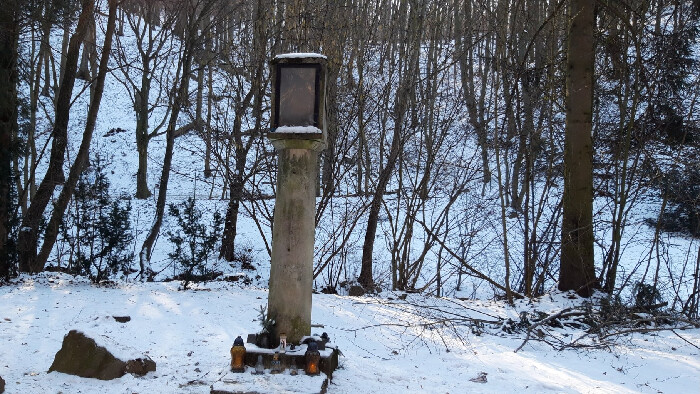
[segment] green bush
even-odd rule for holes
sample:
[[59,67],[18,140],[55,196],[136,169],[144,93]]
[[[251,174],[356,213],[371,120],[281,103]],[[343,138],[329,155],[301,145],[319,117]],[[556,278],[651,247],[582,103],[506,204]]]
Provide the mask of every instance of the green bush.
[[167,232],[168,240],[174,245],[174,250],[168,255],[175,265],[181,272],[177,277],[183,280],[183,288],[187,289],[191,281],[207,280],[213,271],[209,263],[212,256],[215,252],[216,245],[220,238],[223,219],[219,212],[214,212],[211,222],[207,225],[202,223],[202,213],[196,206],[194,198],[189,198],[184,202],[178,205],[170,203],[169,208],[169,215],[175,219],[177,224],[176,229]]
[[111,198],[110,184],[105,174],[106,164],[101,156],[97,155],[81,176],[75,190],[72,204],[64,218],[61,230],[62,238],[70,245],[68,265],[68,272],[86,276],[96,283],[106,280],[119,273],[126,275],[130,274],[134,256],[133,251],[130,250],[134,239],[130,221],[131,205],[130,197],[122,195],[117,198]]

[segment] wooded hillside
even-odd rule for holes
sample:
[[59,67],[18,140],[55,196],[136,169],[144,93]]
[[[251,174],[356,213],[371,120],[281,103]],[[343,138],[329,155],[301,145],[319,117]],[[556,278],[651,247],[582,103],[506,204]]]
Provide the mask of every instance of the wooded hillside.
[[[216,277],[215,260],[239,269],[268,260],[276,165],[274,150],[267,140],[270,106],[269,60],[278,53],[318,52],[328,57],[328,146],[322,154],[316,221],[315,283],[318,291],[343,292],[356,285],[366,291],[392,289],[444,295],[462,291],[506,297],[536,297],[555,287],[587,294],[597,288],[611,295],[646,295],[649,305],[662,301],[689,316],[697,317],[700,297],[700,122],[698,117],[700,1],[656,0],[598,1],[589,9],[573,0],[339,0],[154,0],[11,0],[0,8],[0,238],[0,275],[7,280],[21,272],[37,273],[51,267],[101,281],[119,275],[142,280],[178,277],[187,281]],[[567,149],[582,149],[588,140],[587,189],[567,188],[578,156],[566,156]],[[110,166],[110,140],[124,141],[130,166]],[[566,207],[573,198],[587,203],[581,212]],[[586,244],[569,251],[565,245],[576,240]],[[128,185],[121,195],[112,184]],[[120,116],[103,117],[125,107]],[[187,161],[187,170],[172,169]],[[220,218],[207,209],[216,205]],[[586,269],[563,269],[573,264]]]

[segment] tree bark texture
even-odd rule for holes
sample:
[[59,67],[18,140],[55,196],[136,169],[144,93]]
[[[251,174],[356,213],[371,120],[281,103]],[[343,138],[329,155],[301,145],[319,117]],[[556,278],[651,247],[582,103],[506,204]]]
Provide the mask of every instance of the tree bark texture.
[[11,206],[11,184],[12,180],[11,167],[12,157],[11,140],[13,133],[17,126],[17,44],[19,29],[17,18],[17,0],[8,0],[0,10],[0,280],[9,279],[12,268],[12,262],[7,249],[10,228]]
[[593,2],[586,0],[572,0],[570,4],[570,27],[568,39],[565,142],[564,163],[564,182],[561,263],[559,281],[559,289],[563,291],[573,290],[582,296],[590,296],[596,286],[596,280],[594,266],[594,237],[592,221],[593,203],[593,172],[592,123],[594,56],[594,34],[595,19]]

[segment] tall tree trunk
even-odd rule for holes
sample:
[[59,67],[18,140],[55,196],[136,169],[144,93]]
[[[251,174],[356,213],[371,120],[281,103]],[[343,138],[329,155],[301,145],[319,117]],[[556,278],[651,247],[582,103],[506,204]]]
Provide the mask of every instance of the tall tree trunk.
[[234,146],[235,167],[234,171],[227,174],[230,184],[230,190],[229,201],[226,214],[219,257],[231,263],[235,258],[235,240],[237,233],[237,222],[241,200],[243,196],[245,183],[245,168],[247,160],[247,155],[253,138],[251,137],[244,147],[242,136],[242,117],[251,100],[255,86],[254,86],[236,111],[236,116],[233,129],[231,142]]
[[[386,189],[404,145],[404,122],[411,100],[414,95],[415,84],[418,72],[418,57],[420,53],[420,44],[425,13],[424,3],[420,0],[410,1],[411,5],[408,20],[408,42],[401,45],[407,45],[401,51],[399,58],[406,62],[395,97],[394,116],[394,127],[389,155],[385,166],[381,169],[377,184],[370,206],[361,262],[361,271],[358,277],[358,283],[366,289],[374,289],[373,268],[373,250],[381,205]],[[407,3],[402,1],[405,11]]]
[[94,61],[96,49],[96,26],[94,18],[93,16],[89,22],[87,35],[84,37],[83,44],[83,50],[81,54],[81,59],[76,78],[88,81],[92,78],[94,71]]
[[246,166],[248,155],[255,138],[251,135],[244,144],[242,132],[242,121],[245,113],[253,100],[253,117],[255,121],[255,130],[261,130],[262,124],[262,111],[264,88],[263,74],[264,74],[266,47],[266,23],[270,3],[266,0],[257,0],[253,11],[254,17],[252,62],[255,66],[253,73],[253,81],[251,89],[241,101],[240,105],[236,110],[231,142],[234,146],[235,168],[234,173],[226,172],[230,183],[230,193],[219,256],[229,262],[235,261],[235,240],[237,233],[237,223],[240,207],[240,202],[244,194],[246,178]]
[[[215,4],[214,0],[199,3],[195,6],[184,0],[180,3],[182,10],[180,16],[184,25],[175,28],[182,32],[183,48],[175,80],[177,85],[172,102],[172,107],[166,131],[166,148],[160,180],[154,220],[151,228],[142,246],[139,254],[140,274],[141,280],[146,279],[146,269],[150,262],[154,245],[159,233],[165,213],[166,198],[174,147],[175,138],[180,135],[181,131],[177,129],[177,123],[180,112],[188,100],[188,84],[192,74],[192,66],[193,54],[197,46],[201,44],[200,37],[206,36],[206,32],[198,29],[202,20],[211,10]],[[192,126],[183,126],[187,128]]]
[[56,202],[45,233],[43,245],[36,261],[36,271],[43,271],[58,234],[60,224],[63,220],[63,216],[77,184],[81,174],[89,162],[89,150],[104,89],[104,83],[107,72],[107,67],[112,45],[112,41],[116,23],[116,12],[118,0],[109,0],[109,7],[108,18],[103,49],[94,90],[88,112],[82,141],[74,162],[70,168],[69,175],[62,189]]
[[[60,83],[64,80],[65,76],[67,57],[68,50],[70,39],[70,33],[71,23],[70,18],[65,18],[63,28],[63,32],[61,44],[61,52],[59,74],[59,83],[55,90],[60,91]],[[55,100],[57,100],[59,96],[55,96]]]
[[176,95],[173,101],[173,106],[166,132],[166,148],[160,180],[154,222],[141,248],[139,256],[141,280],[146,279],[146,268],[150,261],[153,248],[161,227],[165,210],[167,191],[176,135],[177,120],[187,93],[185,80],[190,78],[191,48],[186,47],[183,53],[180,69],[181,75],[176,80],[179,85]]
[[17,0],[8,0],[0,9],[0,280],[9,279],[12,269],[12,260],[9,254],[8,245],[8,237],[10,229],[11,205],[11,184],[12,180],[11,167],[12,157],[11,138],[17,126],[17,45],[19,32],[18,13],[18,5]]
[[586,0],[570,0],[570,27],[568,41],[568,47],[566,85],[566,121],[564,163],[564,183],[561,264],[559,282],[559,289],[563,291],[573,290],[582,296],[589,297],[597,286],[594,267],[594,238],[592,222],[593,202],[593,182],[592,171],[593,151],[591,134],[592,130],[593,83],[594,63],[594,33],[595,19],[593,2]]
[[205,150],[204,167],[204,175],[206,179],[212,176],[211,162],[212,148],[212,130],[211,126],[212,116],[212,106],[213,86],[213,67],[211,63],[206,66],[207,70],[207,90],[209,96],[207,100],[207,114],[206,123],[204,126]]
[[327,141],[325,150],[322,154],[323,160],[322,182],[324,195],[328,196],[333,194],[335,187],[334,175],[337,159],[336,154],[338,135],[338,80],[344,58],[344,49],[347,36],[347,15],[343,15],[344,8],[342,2],[335,1],[329,4],[325,9],[323,33],[321,39],[325,54],[328,58],[328,69],[326,94],[327,122]]
[[[470,122],[477,136],[477,144],[480,150],[482,163],[483,182],[486,186],[491,180],[491,171],[489,167],[488,150],[487,129],[483,114],[483,107],[478,106],[484,100],[477,100],[474,69],[481,68],[474,63],[474,58],[471,53],[475,44],[473,38],[475,34],[471,27],[473,20],[470,1],[466,1],[462,12],[458,1],[455,5],[455,50],[460,70],[460,80],[462,84],[462,91]],[[484,88],[487,84],[488,66],[482,66],[480,73],[482,90],[480,94],[485,95]],[[464,24],[468,26],[464,31]]]
[[49,58],[51,55],[51,50],[49,40],[54,17],[54,6],[51,1],[46,1],[44,7],[45,9],[41,24],[41,30],[40,55],[37,66],[37,74],[41,74],[42,67],[40,63],[45,62],[44,73],[44,83],[43,88],[41,91],[41,95],[45,97],[50,97],[51,93],[50,85]]
[[37,262],[38,230],[43,214],[52,196],[56,186],[64,182],[63,166],[67,141],[67,130],[70,113],[71,98],[76,75],[80,44],[83,40],[88,30],[88,24],[93,17],[94,1],[88,0],[82,0],[82,9],[75,32],[71,38],[66,56],[65,72],[59,88],[56,104],[56,114],[52,136],[53,140],[48,169],[23,219],[18,239],[19,271],[34,273],[38,272]]
[[[148,199],[152,194],[148,186],[148,151],[150,140],[156,136],[168,117],[168,111],[161,122],[151,129],[149,116],[153,110],[151,97],[153,80],[158,78],[158,72],[167,54],[163,52],[166,48],[171,36],[171,29],[175,16],[171,14],[165,16],[161,28],[157,30],[156,25],[160,25],[159,2],[143,2],[135,6],[131,14],[127,16],[128,24],[136,37],[136,46],[138,54],[138,60],[141,67],[141,77],[138,83],[129,77],[128,67],[121,67],[126,82],[125,86],[133,92],[133,103],[136,120],[135,138],[138,157],[135,198],[140,199]],[[117,56],[120,66],[125,66],[128,62],[128,54]],[[155,101],[159,102],[162,97],[163,89],[156,89]],[[122,46],[121,50],[126,50]]]
[[137,181],[135,198],[140,199],[145,199],[151,196],[151,192],[148,187],[147,177],[148,159],[148,147],[151,137],[148,130],[149,126],[149,101],[151,85],[151,79],[150,60],[147,55],[142,54],[142,68],[141,89],[135,88],[134,97],[134,106],[136,118],[136,131],[135,129],[138,158]]
[[[19,195],[19,204],[22,210],[22,215],[26,214],[28,200],[32,199],[35,192],[35,179],[37,155],[35,136],[37,125],[37,116],[41,78],[41,72],[42,54],[40,49],[36,57],[36,68],[30,71],[30,76],[29,97],[30,103],[29,123],[27,133],[27,145],[25,149],[24,156],[23,176],[24,180],[22,187],[18,187]],[[35,48],[35,44],[32,42],[32,59],[34,59]]]

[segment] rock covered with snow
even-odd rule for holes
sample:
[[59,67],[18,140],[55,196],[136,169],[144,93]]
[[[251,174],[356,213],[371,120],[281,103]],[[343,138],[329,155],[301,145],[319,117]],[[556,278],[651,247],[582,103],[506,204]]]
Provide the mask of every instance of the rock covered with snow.
[[[121,377],[127,373],[131,373],[141,376],[156,369],[156,363],[147,357],[136,357],[125,361],[117,357],[104,346],[100,346],[94,339],[77,330],[71,330],[64,338],[61,349],[57,352],[49,372],[55,371],[87,378],[94,378],[102,380],[110,380]],[[122,348],[122,355],[125,353]]]

